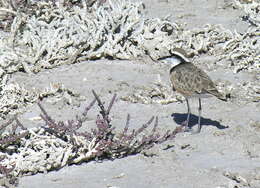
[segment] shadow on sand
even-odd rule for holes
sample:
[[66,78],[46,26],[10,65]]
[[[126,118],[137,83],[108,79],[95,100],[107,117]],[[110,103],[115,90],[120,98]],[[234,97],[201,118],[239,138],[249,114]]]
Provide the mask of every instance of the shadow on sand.
[[[230,127],[228,126],[226,126],[219,123],[218,121],[213,121],[215,120],[208,119],[201,117],[201,125],[203,126],[207,125],[205,126],[214,126],[218,128],[219,129],[225,129]],[[176,124],[180,125],[186,120],[187,116],[187,115],[185,112],[184,114],[178,113],[173,113],[171,116],[175,122]],[[198,121],[198,116],[191,114],[190,116],[189,127],[191,128],[196,125],[197,125]]]

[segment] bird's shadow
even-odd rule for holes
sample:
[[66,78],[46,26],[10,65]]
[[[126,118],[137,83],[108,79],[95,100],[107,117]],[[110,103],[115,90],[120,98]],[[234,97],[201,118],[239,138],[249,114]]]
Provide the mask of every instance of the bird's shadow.
[[[229,127],[221,124],[220,123],[220,122],[205,118],[201,117],[201,125],[203,126],[207,125],[205,126],[214,126],[218,128],[219,129],[225,129]],[[170,116],[172,117],[176,124],[181,125],[182,125],[182,123],[186,120],[187,116],[186,112],[185,114],[178,113],[174,113]],[[189,126],[190,128],[198,124],[198,116],[191,114],[190,115]]]

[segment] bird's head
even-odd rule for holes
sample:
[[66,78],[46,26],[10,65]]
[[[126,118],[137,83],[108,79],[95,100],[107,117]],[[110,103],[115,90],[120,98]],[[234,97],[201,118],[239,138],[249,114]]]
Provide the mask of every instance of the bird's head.
[[172,56],[164,58],[161,59],[161,61],[171,65],[171,69],[172,68],[180,64],[180,63],[189,62],[190,62],[189,58],[187,54],[183,49],[179,48],[175,48],[171,50],[171,52]]

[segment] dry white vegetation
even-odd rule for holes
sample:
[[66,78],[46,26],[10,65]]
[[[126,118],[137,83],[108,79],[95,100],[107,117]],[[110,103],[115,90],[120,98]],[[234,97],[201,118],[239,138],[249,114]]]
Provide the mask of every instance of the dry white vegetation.
[[[237,72],[244,70],[251,71],[259,71],[260,67],[260,14],[256,12],[260,10],[260,1],[247,4],[243,4],[236,0],[233,5],[244,10],[245,14],[252,25],[245,33],[239,33],[224,28],[220,25],[207,25],[203,27],[184,31],[183,26],[165,19],[143,19],[142,3],[136,3],[126,0],[109,0],[98,7],[97,3],[90,7],[83,3],[83,7],[73,6],[69,9],[62,5],[54,6],[49,2],[40,1],[34,4],[35,11],[29,14],[12,8],[6,1],[0,0],[0,20],[4,20],[10,14],[14,16],[10,31],[0,33],[0,75],[1,79],[0,104],[1,113],[10,113],[14,106],[22,107],[25,101],[31,103],[35,102],[40,95],[48,95],[48,93],[55,93],[57,89],[51,89],[42,94],[27,91],[17,84],[7,84],[9,74],[22,70],[28,73],[36,73],[44,69],[56,67],[60,65],[77,63],[82,61],[109,57],[115,59],[134,59],[149,56],[153,61],[171,54],[172,48],[181,47],[187,50],[189,54],[196,56],[202,53],[206,53],[218,57],[218,61],[225,60],[227,65]],[[24,143],[16,155],[9,156],[1,162],[6,165],[16,163],[14,173],[18,175],[19,171],[34,173],[66,165],[68,161],[68,156],[73,154],[71,146],[64,142],[41,134],[42,129],[32,130],[30,132],[32,138],[31,143]],[[166,103],[174,101],[170,96],[169,90],[162,85],[158,84],[159,89],[156,88],[144,96],[136,96],[138,100],[147,103],[153,102]],[[249,93],[259,101],[260,86],[258,81],[252,87],[248,87]],[[153,95],[158,95],[165,93],[162,97],[155,101],[147,100]],[[30,148],[32,143],[41,149],[41,152],[36,152]],[[42,158],[42,153],[49,154],[48,160]],[[84,146],[91,151],[91,142]],[[85,157],[74,160],[85,160]]]
[[[49,2],[38,2],[34,4],[33,11],[29,15],[21,11],[13,9],[6,1],[2,0],[0,11],[0,18],[4,19],[6,15],[12,14],[15,16],[11,26],[10,32],[2,32],[0,39],[0,73],[2,89],[0,95],[1,109],[6,109],[8,112],[12,105],[6,100],[19,101],[15,98],[26,97],[18,94],[8,99],[5,96],[11,88],[17,93],[24,93],[15,91],[20,89],[13,85],[7,86],[7,75],[20,70],[23,70],[29,73],[35,73],[47,68],[52,68],[64,64],[71,64],[85,60],[97,59],[107,57],[111,57],[115,59],[133,59],[148,56],[154,60],[171,55],[171,50],[176,47],[181,47],[187,50],[192,55],[197,55],[203,53],[207,53],[219,57],[218,61],[222,60],[236,72],[243,70],[256,71],[260,69],[259,14],[256,13],[260,6],[258,1],[248,4],[242,4],[238,1],[234,1],[234,6],[239,7],[245,10],[245,15],[253,25],[249,28],[247,32],[241,34],[224,28],[220,25],[206,25],[203,27],[190,30],[184,30],[182,26],[175,23],[170,22],[166,19],[144,19],[142,10],[143,8],[142,3],[134,3],[130,1],[108,1],[100,6],[96,3],[90,8],[83,3],[83,9],[78,6],[73,6],[69,9],[63,6],[54,6]],[[21,106],[19,103],[15,105]]]

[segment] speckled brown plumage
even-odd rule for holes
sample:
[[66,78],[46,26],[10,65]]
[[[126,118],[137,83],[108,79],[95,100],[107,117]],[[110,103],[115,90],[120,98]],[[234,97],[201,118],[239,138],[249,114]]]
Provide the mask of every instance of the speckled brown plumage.
[[222,100],[225,100],[225,97],[220,93],[218,91],[215,86],[213,82],[206,73],[191,63],[189,62],[184,62],[174,67],[170,70],[170,77],[172,84],[173,90],[174,90],[180,93],[187,98],[195,96],[199,97],[200,94],[202,98],[204,94],[209,94],[213,95]]
[[[220,93],[218,91],[213,82],[210,78],[205,72],[194,65],[190,62],[185,51],[182,49],[177,48],[173,50],[173,54],[176,55],[175,59],[169,58],[170,62],[175,65],[170,69],[170,78],[172,85],[173,90],[178,92],[184,96],[187,104],[188,111],[187,116],[187,120],[183,124],[186,128],[186,130],[189,130],[189,125],[188,127],[191,112],[188,99],[191,97],[197,97],[199,100],[199,109],[198,128],[197,132],[200,132],[201,128],[201,109],[202,111],[201,103],[201,99],[206,95],[211,95],[215,96],[220,99],[226,101],[226,98]],[[176,65],[176,61],[177,59],[178,64]]]

